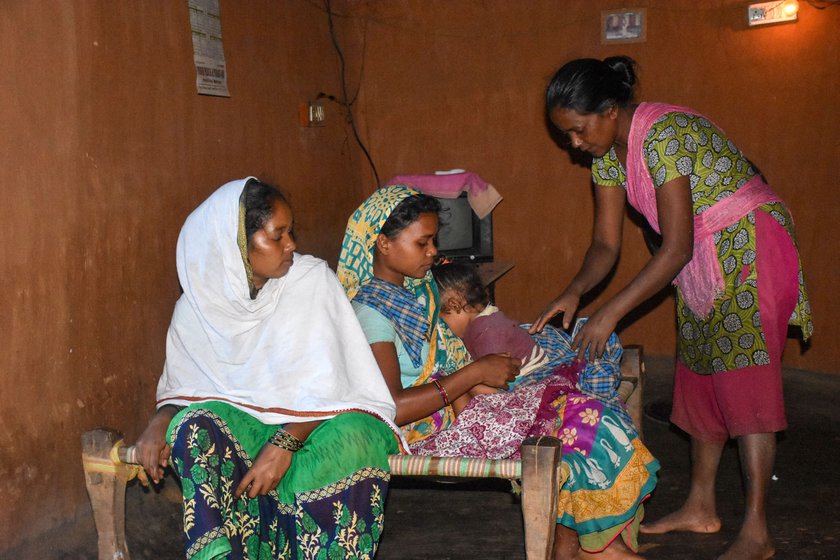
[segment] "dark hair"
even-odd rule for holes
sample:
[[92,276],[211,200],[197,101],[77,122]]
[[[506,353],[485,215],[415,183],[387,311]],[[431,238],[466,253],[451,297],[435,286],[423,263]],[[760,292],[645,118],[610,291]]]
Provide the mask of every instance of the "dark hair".
[[467,306],[484,307],[489,303],[489,294],[475,267],[471,265],[460,263],[446,263],[432,268],[432,272],[440,291],[451,290],[463,295]]
[[242,196],[244,201],[245,213],[245,226],[246,238],[249,243],[255,231],[264,227],[273,214],[274,203],[280,201],[289,206],[288,198],[276,187],[255,179],[250,179],[244,187]]
[[602,113],[612,105],[625,106],[633,97],[633,89],[636,82],[635,61],[627,56],[615,56],[600,60],[589,58],[576,59],[567,63],[558,70],[549,83],[546,93],[546,109],[549,114],[557,108],[568,108],[580,114]]
[[438,214],[441,209],[441,205],[439,201],[433,197],[423,194],[416,194],[408,197],[401,201],[395,208],[382,226],[380,233],[384,235],[390,239],[394,239],[399,233],[418,219],[421,214],[430,213]]

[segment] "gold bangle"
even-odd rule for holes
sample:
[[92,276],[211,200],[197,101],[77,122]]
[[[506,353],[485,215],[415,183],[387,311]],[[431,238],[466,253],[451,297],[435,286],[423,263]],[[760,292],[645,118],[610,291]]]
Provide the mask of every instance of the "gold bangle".
[[269,443],[270,443],[280,448],[293,452],[300,450],[303,446],[304,442],[288,432],[281,426],[269,439]]

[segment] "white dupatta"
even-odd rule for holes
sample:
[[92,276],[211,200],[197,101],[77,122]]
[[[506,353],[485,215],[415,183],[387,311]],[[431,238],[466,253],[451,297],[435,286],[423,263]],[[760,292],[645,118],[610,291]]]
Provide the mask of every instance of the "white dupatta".
[[400,432],[393,423],[396,407],[346,295],[336,277],[324,261],[311,256],[294,254],[294,263],[285,277],[269,280],[252,300],[238,237],[243,220],[240,215],[240,196],[249,178],[226,183],[188,216],[177,243],[177,270],[184,293],[177,302],[167,336],[165,366],[156,391],[158,407],[168,404],[183,405],[205,401],[223,401],[247,412],[268,425],[330,418],[341,412],[355,410],[368,412],[387,422],[396,433]]

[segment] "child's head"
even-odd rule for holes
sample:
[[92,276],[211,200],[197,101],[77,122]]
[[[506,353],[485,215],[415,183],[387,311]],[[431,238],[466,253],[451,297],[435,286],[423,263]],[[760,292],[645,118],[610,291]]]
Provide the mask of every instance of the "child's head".
[[438,285],[441,304],[440,316],[447,323],[454,334],[462,337],[472,319],[485,309],[489,302],[489,295],[475,267],[471,265],[458,263],[447,263],[433,268],[432,272]]

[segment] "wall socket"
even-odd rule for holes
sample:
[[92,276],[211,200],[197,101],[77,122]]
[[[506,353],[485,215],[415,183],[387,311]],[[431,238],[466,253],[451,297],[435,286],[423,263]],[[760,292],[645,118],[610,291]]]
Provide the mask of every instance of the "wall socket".
[[321,127],[326,125],[326,112],[323,102],[319,101],[312,101],[300,104],[299,111],[300,125],[303,127]]
[[748,22],[749,26],[761,25],[795,21],[798,19],[798,3],[794,0],[777,0],[775,1],[749,4],[748,9]]

